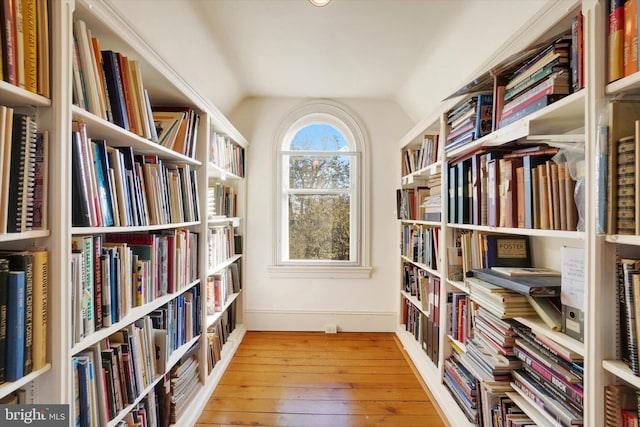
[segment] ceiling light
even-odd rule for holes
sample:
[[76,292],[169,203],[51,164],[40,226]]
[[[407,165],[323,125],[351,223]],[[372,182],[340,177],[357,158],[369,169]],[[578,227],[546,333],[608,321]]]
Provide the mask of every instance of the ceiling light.
[[309,2],[313,5],[317,7],[323,7],[327,5],[331,0],[309,0]]

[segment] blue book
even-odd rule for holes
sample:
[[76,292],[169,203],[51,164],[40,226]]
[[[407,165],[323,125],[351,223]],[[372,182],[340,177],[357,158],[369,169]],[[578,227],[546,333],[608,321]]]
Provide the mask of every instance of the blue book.
[[24,376],[24,354],[25,332],[25,271],[10,271],[8,277],[8,290],[7,323],[7,335],[6,343],[7,347],[6,362],[6,381],[16,381]]
[[474,139],[478,139],[492,132],[493,127],[492,123],[493,111],[493,94],[489,93],[484,94],[479,94],[477,98],[476,126]]
[[[90,144],[94,154],[94,165],[96,176],[96,180],[103,226],[113,226],[114,224],[112,205],[112,196],[111,189],[109,182],[107,159],[104,157],[102,148],[99,143],[93,142]],[[106,155],[106,148],[104,151]]]

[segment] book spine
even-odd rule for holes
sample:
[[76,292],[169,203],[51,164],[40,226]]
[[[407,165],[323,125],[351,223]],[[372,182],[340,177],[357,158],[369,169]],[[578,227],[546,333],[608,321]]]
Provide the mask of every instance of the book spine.
[[624,18],[623,39],[623,75],[626,77],[638,71],[638,5],[637,0],[629,0],[624,2],[623,11]]
[[478,139],[490,133],[493,128],[492,123],[493,101],[493,94],[479,94],[477,101],[476,126],[474,139]]
[[8,296],[7,319],[7,336],[6,377],[6,381],[16,381],[24,376],[25,311],[25,271],[9,271],[8,276]]
[[93,276],[94,280],[93,291],[95,330],[100,330],[103,326],[103,298],[102,294],[103,290],[101,262],[102,246],[102,235],[92,235],[93,245],[93,249],[92,253],[93,257]]
[[45,366],[47,362],[47,336],[48,314],[48,250],[38,250],[33,252],[34,291],[33,292],[33,370],[38,370]]
[[624,48],[624,0],[608,0],[608,31],[607,35],[608,45],[608,74],[607,78],[609,83],[614,81],[624,76],[623,52]]
[[0,259],[0,384],[5,382],[6,374],[6,360],[7,354],[6,350],[7,346],[7,332],[8,320],[7,316],[9,291],[8,283],[9,269],[9,261],[5,259]]

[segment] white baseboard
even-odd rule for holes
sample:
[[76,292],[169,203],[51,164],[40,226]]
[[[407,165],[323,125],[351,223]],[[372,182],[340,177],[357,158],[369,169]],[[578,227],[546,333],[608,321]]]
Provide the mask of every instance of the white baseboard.
[[394,312],[361,312],[339,311],[314,311],[292,310],[255,310],[245,309],[243,316],[243,323],[248,330],[295,331],[323,331],[332,330],[334,325],[338,332],[395,332],[398,320],[398,314]]

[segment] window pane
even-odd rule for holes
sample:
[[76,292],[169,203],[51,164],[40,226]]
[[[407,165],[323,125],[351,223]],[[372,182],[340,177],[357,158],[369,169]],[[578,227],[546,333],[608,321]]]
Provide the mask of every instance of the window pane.
[[350,188],[350,168],[351,156],[329,156],[307,155],[305,156],[289,156],[289,188],[294,189],[346,189]]
[[349,260],[350,252],[350,195],[289,195],[289,260]]
[[349,146],[341,133],[332,126],[324,124],[314,124],[305,127],[296,133],[290,144],[289,150],[325,151],[349,151]]

